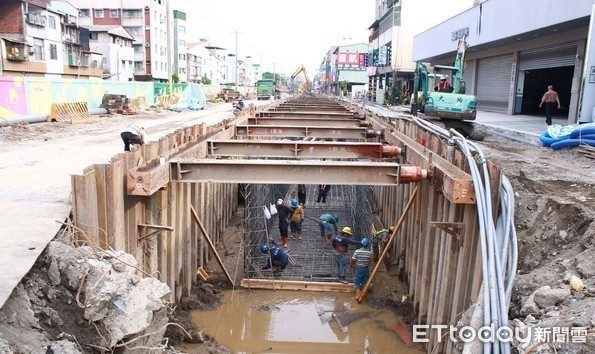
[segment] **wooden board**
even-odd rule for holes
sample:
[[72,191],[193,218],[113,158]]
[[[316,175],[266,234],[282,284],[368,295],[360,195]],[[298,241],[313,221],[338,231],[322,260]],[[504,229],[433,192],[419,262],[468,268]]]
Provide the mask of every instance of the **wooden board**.
[[241,284],[242,288],[257,289],[282,290],[298,290],[320,292],[341,292],[345,293],[354,292],[353,285],[334,282],[314,282],[300,281],[280,280],[258,279],[242,279]]

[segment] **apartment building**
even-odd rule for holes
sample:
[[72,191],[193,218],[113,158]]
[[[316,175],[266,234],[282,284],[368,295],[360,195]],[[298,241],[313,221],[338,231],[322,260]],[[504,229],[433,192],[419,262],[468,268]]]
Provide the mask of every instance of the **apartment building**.
[[188,67],[187,58],[188,54],[187,47],[186,22],[186,13],[174,9],[173,14],[173,65],[172,72],[178,75],[179,82],[188,82],[188,75],[187,71]]
[[103,79],[115,81],[134,81],[134,51],[133,47],[134,39],[122,26],[88,26],[89,36],[89,46],[94,52],[101,53],[103,57],[102,65],[103,75]]
[[200,43],[188,43],[187,60],[187,77],[189,82],[202,82],[203,77],[209,80],[209,82],[213,82],[217,71],[208,49],[204,46],[207,45],[207,41],[202,38]]
[[81,27],[92,26],[122,26],[134,39],[133,45],[134,57],[133,63],[134,67],[134,80],[139,81],[149,81],[168,82],[168,56],[171,51],[168,48],[168,35],[173,36],[169,33],[167,24],[168,20],[167,13],[169,7],[168,0],[122,0],[116,2],[112,0],[69,0],[73,5],[79,9],[80,17],[79,22]]
[[78,10],[67,1],[31,0],[4,0],[2,6],[3,14],[0,18],[0,75],[58,78],[102,78],[102,70],[100,66],[102,60],[101,54],[93,52],[89,49],[88,33],[85,29],[79,27],[78,18]]
[[446,2],[442,0],[375,0],[375,19],[368,29],[370,30],[369,45],[369,62],[367,70],[369,81],[369,89],[376,102],[382,103],[384,99],[384,92],[395,82],[402,91],[411,89],[415,66],[413,58],[413,42],[414,36],[431,27],[481,2],[481,0],[450,0]]

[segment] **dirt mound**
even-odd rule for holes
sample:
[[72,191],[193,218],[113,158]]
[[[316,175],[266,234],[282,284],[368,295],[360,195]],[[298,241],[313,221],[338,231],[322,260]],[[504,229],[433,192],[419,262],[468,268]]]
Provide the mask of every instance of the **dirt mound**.
[[[531,327],[581,327],[590,328],[594,327],[595,309],[595,217],[595,175],[593,171],[594,162],[571,149],[553,151],[549,148],[508,140],[498,136],[489,136],[481,144],[486,157],[499,166],[513,186],[516,198],[515,222],[517,231],[519,259],[518,268],[511,301],[510,318],[516,328]],[[535,345],[535,353],[595,353],[593,346],[595,338],[590,337],[586,344],[569,342],[539,345],[539,339],[533,338],[531,342],[517,347],[525,349]],[[573,275],[581,279],[585,286],[583,291],[570,291],[569,278]]]

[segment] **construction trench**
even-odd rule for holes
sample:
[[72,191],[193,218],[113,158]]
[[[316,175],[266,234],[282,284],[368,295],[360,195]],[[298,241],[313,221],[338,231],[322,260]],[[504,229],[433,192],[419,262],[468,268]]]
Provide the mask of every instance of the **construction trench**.
[[[356,241],[384,227],[395,226],[388,247],[383,248],[357,303],[382,297],[379,274],[391,269],[406,288],[407,296],[413,307],[414,322],[420,324],[461,325],[463,317],[477,327],[485,324],[508,325],[508,309],[516,261],[516,243],[513,220],[514,196],[510,185],[497,167],[485,159],[478,148],[453,131],[446,131],[411,116],[389,118],[376,115],[357,106],[320,97],[301,96],[276,102],[262,109],[245,110],[241,115],[213,126],[198,125],[180,130],[135,151],[116,155],[109,163],[89,166],[82,175],[72,176],[73,205],[71,222],[65,222],[64,228],[72,231],[72,243],[92,254],[109,253],[99,258],[122,260],[122,251],[132,256],[125,264],[131,266],[125,273],[161,281],[170,288],[154,293],[169,297],[174,306],[217,275],[230,286],[249,289],[296,290],[324,293],[353,294],[352,274],[347,273],[346,283],[337,279],[333,248],[321,241],[317,217],[326,212],[339,215],[341,226],[351,226]],[[288,204],[299,183],[308,186],[302,241],[290,241],[291,264],[279,275],[261,269],[267,259],[260,251],[260,245],[279,236],[276,217],[267,218],[265,211],[280,197]],[[411,344],[411,331],[400,335],[402,341],[427,353],[470,353],[511,352],[511,343],[497,340],[487,344],[474,341],[458,347],[429,330],[426,343]],[[228,251],[224,233],[237,211],[241,211],[241,260],[243,279],[234,279],[235,271],[224,265],[220,253]],[[166,324],[149,320],[149,325],[141,331],[127,331],[119,336],[104,334],[100,348],[130,348],[124,345],[134,337],[142,336],[145,347],[161,344]],[[89,301],[107,273],[104,269],[77,288]],[[316,203],[317,184],[332,185],[326,203]],[[106,308],[115,304],[103,303]]]

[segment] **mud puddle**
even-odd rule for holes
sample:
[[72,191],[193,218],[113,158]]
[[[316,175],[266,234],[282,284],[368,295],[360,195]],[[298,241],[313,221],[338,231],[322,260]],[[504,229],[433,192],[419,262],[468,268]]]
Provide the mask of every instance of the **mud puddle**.
[[[234,353],[389,353],[412,354],[422,353],[403,344],[394,331],[398,324],[396,316],[388,310],[375,309],[364,303],[358,305],[351,294],[320,293],[289,291],[243,290],[226,291],[224,305],[213,311],[197,311],[191,316],[198,327],[217,342],[226,346]],[[189,345],[182,349],[192,354],[194,348]],[[333,316],[333,313],[346,328],[346,333]]]

